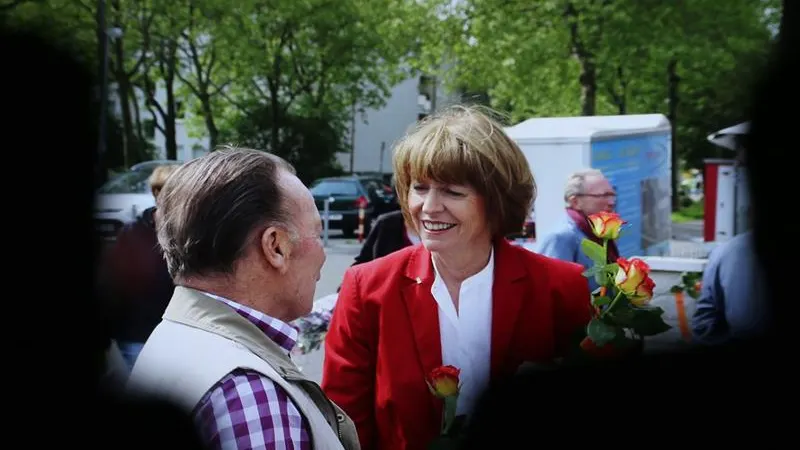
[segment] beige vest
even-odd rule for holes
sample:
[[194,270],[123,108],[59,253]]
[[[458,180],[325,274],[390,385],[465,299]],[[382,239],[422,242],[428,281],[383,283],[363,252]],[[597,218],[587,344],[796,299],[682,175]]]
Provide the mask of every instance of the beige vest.
[[177,287],[161,322],[150,336],[140,354],[128,382],[128,389],[162,395],[176,402],[188,411],[193,411],[199,401],[215,383],[236,368],[250,369],[260,373],[285,390],[295,405],[308,422],[314,449],[359,450],[358,436],[353,422],[340,408],[327,398],[318,384],[303,375],[282,348],[270,339],[257,327],[225,304],[193,289]]

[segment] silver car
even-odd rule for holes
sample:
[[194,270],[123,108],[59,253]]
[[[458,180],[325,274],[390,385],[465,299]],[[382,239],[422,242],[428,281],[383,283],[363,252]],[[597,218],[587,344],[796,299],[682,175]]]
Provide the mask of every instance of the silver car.
[[113,239],[124,225],[134,221],[141,215],[143,211],[155,205],[155,200],[151,192],[148,181],[151,174],[156,167],[169,164],[183,164],[179,161],[169,160],[157,160],[155,161],[148,161],[132,166],[131,169],[113,178],[100,187],[95,196],[94,217],[95,231],[104,238]]

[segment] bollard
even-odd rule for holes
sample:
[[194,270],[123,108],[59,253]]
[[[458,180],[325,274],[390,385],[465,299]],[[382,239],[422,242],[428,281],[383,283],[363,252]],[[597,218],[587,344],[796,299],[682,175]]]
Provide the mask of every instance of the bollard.
[[358,242],[362,244],[364,237],[364,224],[365,214],[365,210],[362,205],[359,209],[358,215],[359,219],[358,230]]
[[686,342],[691,342],[691,333],[689,325],[689,321],[687,316],[684,297],[684,292],[674,292],[676,306],[676,310],[678,318],[679,330],[682,337]]
[[358,229],[357,234],[358,242],[362,243],[364,239],[364,231],[365,210],[367,202],[365,198],[362,197],[357,201],[358,205]]
[[324,247],[328,247],[329,231],[330,204],[335,201],[335,197],[330,197],[324,200],[323,219],[323,237]]

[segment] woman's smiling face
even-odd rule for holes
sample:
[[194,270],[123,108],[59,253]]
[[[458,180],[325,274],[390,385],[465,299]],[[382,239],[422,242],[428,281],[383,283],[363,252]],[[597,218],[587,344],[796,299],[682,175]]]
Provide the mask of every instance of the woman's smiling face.
[[490,225],[487,220],[484,199],[471,186],[441,183],[421,180],[414,180],[410,185],[408,200],[409,211],[424,246],[431,252],[443,252],[462,246],[491,241]]

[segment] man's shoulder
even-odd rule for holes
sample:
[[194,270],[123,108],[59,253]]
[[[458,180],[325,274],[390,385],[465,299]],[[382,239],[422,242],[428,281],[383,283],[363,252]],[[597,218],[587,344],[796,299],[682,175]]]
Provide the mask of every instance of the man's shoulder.
[[555,236],[564,237],[572,237],[582,233],[573,223],[565,221],[554,228],[551,234]]
[[382,214],[377,217],[376,222],[382,222],[380,223],[391,222],[398,222],[398,221],[402,223],[403,219],[402,210],[397,210],[389,212]]
[[543,234],[539,244],[558,242],[560,243],[577,241],[576,236],[580,236],[581,232],[575,226],[567,222],[565,222],[560,224],[546,233]]
[[[194,409],[193,414],[203,425],[201,433],[211,440],[213,434],[223,432],[230,439],[247,439],[255,433],[273,435],[277,429],[287,430],[292,427],[291,434],[300,435],[307,424],[290,394],[278,383],[271,378],[255,370],[243,368],[237,368],[226,375],[210,388]],[[263,420],[265,415],[269,417],[267,421]],[[219,413],[224,410],[224,416]]]
[[393,230],[402,228],[404,224],[404,219],[402,211],[398,210],[382,214],[377,217],[375,222],[373,228],[389,229]]
[[273,399],[279,402],[289,402],[288,392],[270,377],[259,371],[249,368],[237,367],[226,374],[212,386],[198,404],[198,410],[202,410],[203,407],[210,406],[221,401],[227,403],[237,400],[244,404],[257,404],[266,405],[267,399]]
[[733,258],[739,256],[743,256],[747,258],[755,256],[754,254],[742,254],[742,252],[754,252],[754,248],[752,238],[752,233],[746,232],[735,236],[729,240],[715,247],[708,256],[709,264],[720,264],[727,261],[734,262]]

